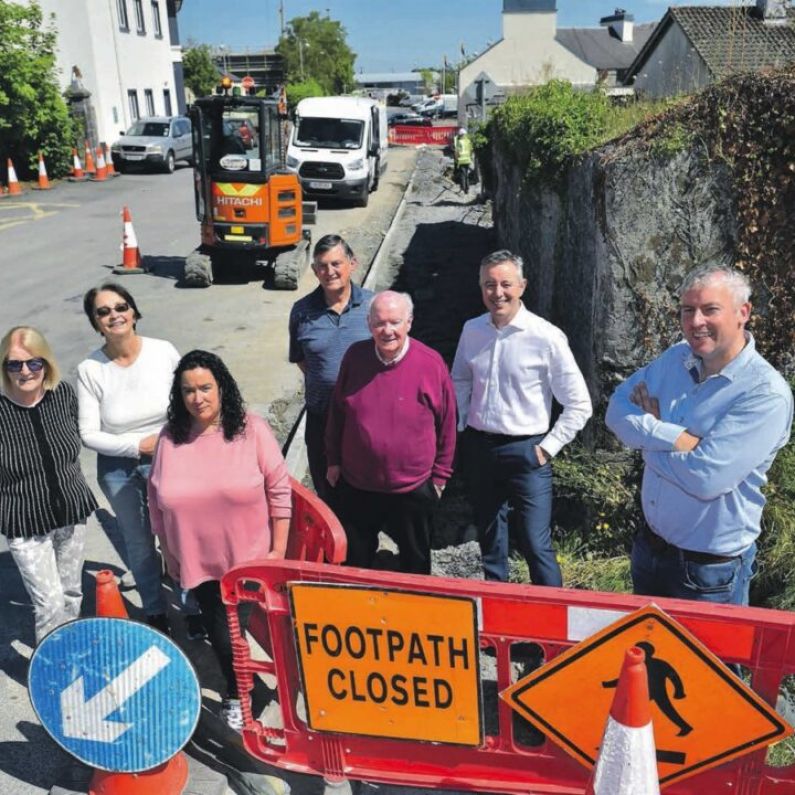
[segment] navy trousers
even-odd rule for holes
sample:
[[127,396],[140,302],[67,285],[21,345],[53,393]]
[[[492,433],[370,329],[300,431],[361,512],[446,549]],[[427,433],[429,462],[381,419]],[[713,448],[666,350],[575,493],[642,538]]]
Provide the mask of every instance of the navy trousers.
[[513,535],[515,543],[527,561],[531,580],[534,585],[562,586],[562,576],[551,540],[552,470],[550,462],[540,466],[535,449],[544,435],[520,437],[485,433],[468,427],[464,432],[461,447],[464,470],[469,487],[482,556],[485,579],[508,581],[509,533]]

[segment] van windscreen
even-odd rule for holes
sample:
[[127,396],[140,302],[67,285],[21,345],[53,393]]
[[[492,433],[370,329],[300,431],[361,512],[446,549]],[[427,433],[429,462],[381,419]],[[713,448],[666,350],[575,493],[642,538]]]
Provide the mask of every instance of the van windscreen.
[[309,117],[303,117],[299,119],[294,140],[295,145],[301,147],[319,147],[335,149],[357,149],[361,146],[364,123],[360,120],[352,119],[340,119]]

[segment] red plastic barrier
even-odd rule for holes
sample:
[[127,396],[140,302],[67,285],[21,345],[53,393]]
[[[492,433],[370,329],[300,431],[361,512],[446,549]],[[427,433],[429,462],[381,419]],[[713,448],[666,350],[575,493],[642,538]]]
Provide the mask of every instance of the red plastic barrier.
[[[292,492],[292,512],[286,557],[290,560],[334,563],[339,564],[345,560],[347,552],[347,540],[344,530],[333,511],[313,492],[291,477],[290,481]],[[269,632],[265,611],[258,604],[252,611],[249,620],[249,631],[255,636],[266,651],[270,649]]]
[[[496,682],[491,685],[499,693],[512,684],[511,644],[537,643],[547,661],[620,616],[648,604],[648,597],[410,575],[287,561],[260,561],[236,568],[223,577],[222,595],[229,608],[235,667],[241,692],[250,692],[258,675],[275,674],[285,729],[268,728],[252,718],[248,699],[244,699],[244,743],[252,756],[287,769],[317,774],[332,780],[344,777],[382,783],[490,792],[582,795],[587,784],[588,770],[540,735],[537,745],[528,743],[525,724],[504,700],[492,697],[492,711],[484,714],[485,730],[483,744],[475,747],[314,731],[298,714],[295,697],[302,691],[287,583],[304,582],[334,583],[478,600],[480,619],[478,636],[481,648],[489,647],[496,660]],[[795,614],[755,608],[740,608],[655,598],[660,608],[689,630],[723,660],[741,664],[751,671],[751,686],[768,704],[775,704],[782,678],[795,672]],[[765,751],[757,751],[665,788],[672,795],[790,795],[795,792],[795,765],[776,769],[765,765]],[[265,608],[269,638],[259,638],[255,627],[248,630],[260,645],[272,638],[271,660],[256,659],[240,631],[235,604],[253,600]]]
[[453,126],[420,126],[402,125],[389,128],[389,145],[420,145],[439,146],[443,147],[451,145],[457,128]]

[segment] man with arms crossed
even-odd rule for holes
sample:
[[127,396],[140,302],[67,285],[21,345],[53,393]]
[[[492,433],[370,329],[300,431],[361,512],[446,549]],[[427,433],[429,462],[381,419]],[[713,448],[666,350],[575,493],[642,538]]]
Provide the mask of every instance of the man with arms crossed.
[[[581,430],[593,412],[587,387],[562,331],[526,309],[521,299],[526,287],[521,258],[504,249],[487,256],[480,265],[481,294],[488,313],[467,322],[463,329],[452,370],[458,405],[463,464],[471,495],[486,580],[508,580],[508,508],[513,507],[512,527],[517,533],[516,541],[527,561],[532,584],[562,586],[562,577],[551,539],[552,478],[551,459]],[[553,396],[564,410],[550,429]]]
[[625,445],[642,451],[645,466],[641,498],[646,524],[638,533],[631,552],[634,593],[747,605],[764,500],[765,475],[779,449],[787,443],[793,416],[793,398],[787,383],[755,349],[754,338],[745,329],[751,311],[749,282],[741,272],[722,266],[703,266],[687,276],[680,291],[680,320],[684,338],[620,385],[610,400],[606,418],[607,425]]
[[452,470],[455,442],[455,396],[447,367],[439,354],[409,335],[413,312],[411,298],[405,294],[387,291],[377,294],[371,303],[369,323],[373,339],[352,345],[344,357],[330,406],[326,434],[329,483],[337,488],[337,509],[348,536],[348,565],[373,568],[380,530],[385,530],[398,545],[400,571],[429,575],[431,567],[430,551],[433,513]]
[[337,235],[330,234],[321,238],[314,247],[312,267],[320,286],[293,305],[289,322],[290,342],[289,361],[298,365],[305,377],[306,426],[305,439],[311,477],[317,494],[328,503],[332,492],[326,479],[326,465],[324,434],[328,403],[337,378],[342,357],[352,343],[369,338],[367,313],[372,293],[353,283],[351,277],[358,264],[355,255],[345,240]]

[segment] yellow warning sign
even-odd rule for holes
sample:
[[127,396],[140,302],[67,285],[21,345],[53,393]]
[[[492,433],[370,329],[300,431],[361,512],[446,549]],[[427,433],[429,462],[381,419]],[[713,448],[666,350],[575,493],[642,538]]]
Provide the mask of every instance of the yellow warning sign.
[[477,635],[477,608],[474,599],[425,595],[405,592],[311,583],[290,584],[291,605],[309,726],[316,730],[395,738],[404,738],[476,746],[482,742],[479,658]]
[[554,659],[499,694],[519,713],[586,766],[594,766],[626,650],[634,645],[645,652],[660,785],[670,784],[782,739],[794,731],[781,717],[696,638],[656,606],[651,605],[627,615]]

